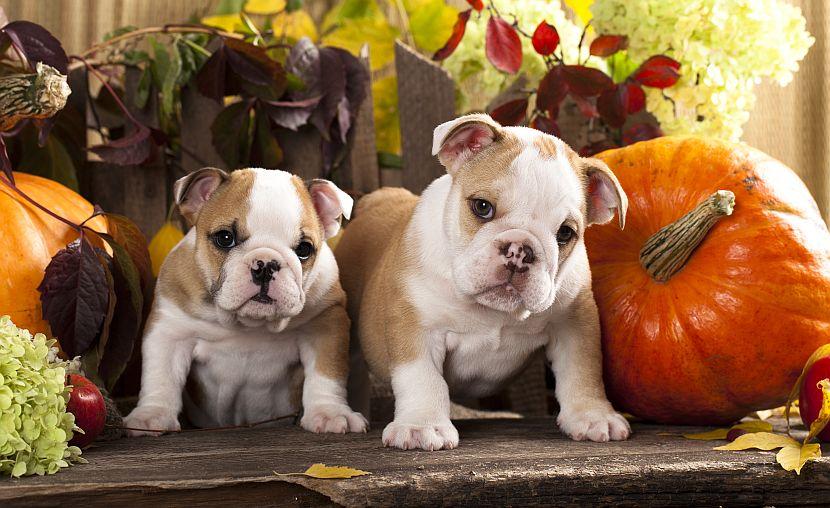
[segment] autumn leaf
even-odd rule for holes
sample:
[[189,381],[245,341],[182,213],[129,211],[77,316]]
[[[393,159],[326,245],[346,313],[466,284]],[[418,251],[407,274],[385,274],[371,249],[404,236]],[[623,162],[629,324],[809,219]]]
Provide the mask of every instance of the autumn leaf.
[[680,76],[680,63],[670,57],[663,55],[656,55],[649,58],[632,74],[631,79],[645,86],[663,89],[674,85],[678,80]]
[[811,440],[821,433],[830,421],[830,379],[823,379],[816,385],[822,390],[822,405],[816,418],[810,426],[809,432],[804,441],[805,445]]
[[503,103],[491,111],[491,117],[504,126],[514,126],[522,124],[525,120],[527,114],[528,104],[528,99],[525,97],[516,99]]
[[483,0],[467,0],[467,2],[471,7],[477,11],[482,11],[484,7]]
[[590,8],[594,0],[564,0],[564,3],[570,8],[583,24],[587,24],[592,19],[592,15]]
[[409,14],[409,29],[417,47],[427,54],[431,54],[440,49],[448,38],[453,33],[458,14],[458,10],[446,4],[444,0],[419,0],[416,7]]
[[487,58],[497,69],[514,75],[522,65],[522,53],[521,42],[518,34],[515,28],[502,18],[494,15],[490,17],[487,26],[485,38],[485,53]]
[[279,473],[274,470],[274,474],[282,476],[297,475],[307,476],[312,478],[325,479],[345,479],[372,474],[369,472],[344,466],[327,466],[321,463],[316,463],[309,467],[305,472],[299,473]]
[[602,35],[591,42],[589,50],[591,55],[602,57],[608,57],[619,51],[627,48],[628,44],[628,37],[623,35]]
[[690,434],[683,434],[683,437],[694,440],[720,440],[727,439],[727,435],[729,431],[737,429],[746,431],[747,433],[760,432],[771,432],[773,427],[770,423],[758,420],[752,420],[750,421],[740,423],[729,428],[716,429],[707,432]]
[[243,9],[247,14],[262,15],[271,15],[279,13],[285,10],[286,6],[286,0],[247,0]]
[[784,446],[776,455],[776,460],[786,471],[795,471],[797,475],[800,475],[801,470],[807,461],[811,460],[815,460],[821,457],[821,450],[819,444],[808,444],[801,446]]
[[243,29],[245,25],[241,17],[237,12],[233,14],[216,15],[212,16],[204,17],[199,21],[204,25],[222,30],[226,32],[235,32]]
[[713,448],[716,450],[745,450],[749,449],[772,450],[788,446],[800,446],[799,442],[789,436],[777,434],[770,432],[755,432],[740,436],[731,443]]
[[303,10],[298,10],[290,13],[283,12],[275,16],[272,22],[271,26],[274,32],[277,37],[284,37],[291,40],[297,41],[305,37],[315,41],[318,39],[318,32],[315,24],[313,20],[307,12]]
[[456,22],[453,27],[451,34],[444,45],[434,53],[433,58],[434,61],[442,61],[451,55],[455,50],[465,34],[467,24],[469,20],[472,9],[468,9],[459,13]]
[[157,277],[159,273],[162,263],[172,249],[184,238],[184,234],[179,227],[172,222],[168,221],[160,228],[151,240],[148,248],[152,265],[153,274]]
[[544,56],[552,54],[558,46],[560,41],[560,37],[555,27],[549,24],[545,21],[542,21],[535,30],[532,36],[532,44],[536,52]]

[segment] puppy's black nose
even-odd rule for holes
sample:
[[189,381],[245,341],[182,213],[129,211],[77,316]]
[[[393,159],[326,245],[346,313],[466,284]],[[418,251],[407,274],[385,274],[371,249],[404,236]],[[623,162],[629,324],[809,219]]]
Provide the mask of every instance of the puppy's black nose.
[[252,279],[255,284],[262,285],[271,281],[274,273],[279,271],[281,267],[277,261],[273,260],[268,261],[267,263],[261,260],[256,260],[256,267],[252,267],[251,270]]
[[520,273],[529,269],[526,265],[534,264],[535,258],[533,249],[528,244],[506,243],[500,247],[500,254],[505,258],[507,268],[512,271],[518,270]]

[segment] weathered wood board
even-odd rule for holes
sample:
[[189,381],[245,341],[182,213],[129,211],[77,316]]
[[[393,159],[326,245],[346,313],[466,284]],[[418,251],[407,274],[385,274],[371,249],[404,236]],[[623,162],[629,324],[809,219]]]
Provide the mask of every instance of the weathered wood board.
[[[718,443],[686,440],[678,434],[702,429],[637,425],[632,440],[607,444],[574,442],[560,435],[550,417],[524,420],[465,420],[456,422],[461,435],[461,447],[451,451],[429,452],[402,451],[383,448],[380,438],[381,424],[365,435],[314,435],[292,427],[186,433],[158,438],[123,439],[86,451],[90,464],[73,467],[53,476],[0,481],[0,506],[185,506],[264,506],[341,504],[352,506],[463,505],[470,506],[535,505],[557,506],[576,505],[653,506],[706,505],[826,505],[830,499],[830,457],[806,465],[800,477],[777,466],[774,452],[724,452],[711,450]],[[279,477],[272,472],[301,472],[314,462],[355,467],[373,474],[346,480],[318,480],[299,476]]]

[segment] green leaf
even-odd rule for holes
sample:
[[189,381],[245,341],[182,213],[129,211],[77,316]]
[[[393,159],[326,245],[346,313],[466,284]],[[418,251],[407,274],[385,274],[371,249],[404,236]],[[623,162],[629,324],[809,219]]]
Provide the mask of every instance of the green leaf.
[[228,106],[217,115],[211,127],[213,145],[229,167],[235,169],[246,165],[249,159],[251,143],[250,128],[250,109],[248,104],[242,100]]
[[145,51],[137,50],[128,50],[124,52],[124,63],[128,65],[132,65],[136,66],[142,63],[149,62],[150,58],[149,54]]
[[444,0],[420,0],[416,2],[411,2],[413,9],[410,13],[409,24],[416,46],[426,53],[432,54],[443,46],[451,35],[458,16],[458,10],[447,5]]
[[303,0],[287,0],[286,5],[286,12],[291,13],[299,10],[303,8]]
[[163,86],[165,77],[167,75],[170,65],[170,56],[165,46],[161,44],[153,37],[148,37],[149,41],[152,48],[154,57],[151,61],[151,67],[154,83],[157,89],[161,90]]
[[378,151],[378,165],[386,169],[403,169],[403,160],[401,156],[397,154],[393,153]]
[[283,159],[283,153],[271,129],[271,125],[269,117],[265,111],[256,110],[256,142],[252,162],[260,167],[267,168],[277,168]]
[[175,44],[170,54],[170,64],[164,77],[161,92],[160,111],[162,116],[169,119],[173,119],[175,112],[174,107],[176,95],[176,89],[182,69],[182,58]]
[[138,29],[138,27],[131,25],[121,27],[111,31],[104,35],[103,40],[106,41],[125,34],[134,31]]
[[144,109],[148,101],[150,94],[150,90],[152,86],[152,73],[149,67],[146,67],[142,72],[142,74],[138,84],[134,98],[134,104],[138,110]]
[[351,20],[363,18],[383,18],[383,15],[378,6],[376,0],[342,0],[330,10],[328,12],[324,18],[322,25],[323,32],[327,31],[334,26],[346,20]]
[[227,14],[231,14],[241,12],[246,1],[247,0],[219,0],[219,1],[215,10],[214,13],[220,15]]
[[33,127],[29,126],[22,132],[21,139],[21,159],[18,165],[18,170],[51,179],[60,183],[77,192],[78,188],[77,172],[73,160],[63,143],[55,136],[51,134],[47,137],[45,146],[39,147],[37,141],[37,133]]

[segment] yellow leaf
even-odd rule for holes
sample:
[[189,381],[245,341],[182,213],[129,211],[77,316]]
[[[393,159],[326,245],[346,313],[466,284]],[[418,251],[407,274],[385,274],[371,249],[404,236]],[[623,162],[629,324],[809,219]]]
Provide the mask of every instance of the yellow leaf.
[[201,23],[207,26],[210,26],[228,32],[233,32],[244,28],[244,23],[241,17],[238,13],[219,15],[204,17],[201,19]]
[[372,81],[372,90],[377,151],[399,154],[401,150],[401,141],[398,106],[397,78],[393,75]]
[[299,473],[279,473],[275,471],[274,473],[278,475],[302,475],[314,478],[325,479],[343,479],[372,474],[369,472],[343,466],[327,466],[321,463],[316,463],[309,467],[305,472]]
[[803,446],[797,444],[783,447],[777,454],[776,457],[777,462],[787,471],[795,471],[799,476],[803,466],[807,461],[817,459],[821,457],[821,450],[819,444],[807,444]]
[[333,46],[348,50],[354,55],[358,55],[361,48],[365,43],[369,45],[371,69],[375,70],[380,69],[393,62],[394,58],[394,43],[399,33],[397,29],[393,27],[382,16],[373,18],[346,19],[339,23],[337,28],[323,37],[321,42],[325,45]]
[[583,24],[587,24],[592,19],[592,15],[590,8],[594,0],[565,0],[565,4],[569,7]]
[[303,37],[307,37],[313,41],[317,41],[318,33],[314,21],[306,11],[302,10],[298,10],[291,13],[284,12],[276,15],[271,25],[276,37],[285,37],[297,41]]
[[325,16],[322,23],[322,27],[324,32],[347,19],[374,18],[383,18],[383,14],[377,4],[376,0],[340,0],[337,4],[330,9]]
[[716,429],[711,431],[700,433],[687,434],[683,434],[683,437],[688,439],[695,440],[722,440],[726,439],[729,429]]
[[822,404],[818,415],[812,423],[808,434],[804,441],[805,445],[811,440],[824,430],[830,420],[830,379],[823,379],[818,382],[817,387],[821,389],[823,395]]
[[428,54],[432,54],[443,46],[452,33],[453,28],[458,16],[458,11],[446,4],[444,0],[423,0],[416,3],[417,7],[412,10],[409,16],[409,28],[417,47]]
[[742,422],[728,429],[717,429],[706,432],[694,434],[683,434],[683,437],[694,440],[720,440],[727,439],[728,432],[733,429],[739,429],[744,430],[749,433],[756,432],[768,432],[772,431],[772,426],[770,423],[758,420],[751,420],[746,422]]
[[162,263],[169,253],[179,242],[184,236],[183,232],[174,224],[168,221],[159,229],[150,242],[148,248],[151,260],[153,275],[158,276]]
[[286,0],[248,0],[245,4],[243,10],[247,13],[257,15],[272,15],[284,11],[286,6]]
[[769,432],[754,432],[740,436],[732,442],[725,445],[714,448],[716,450],[743,450],[752,449],[771,450],[789,446],[799,446],[799,442],[788,436],[776,434]]

